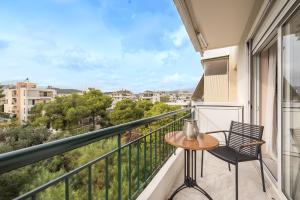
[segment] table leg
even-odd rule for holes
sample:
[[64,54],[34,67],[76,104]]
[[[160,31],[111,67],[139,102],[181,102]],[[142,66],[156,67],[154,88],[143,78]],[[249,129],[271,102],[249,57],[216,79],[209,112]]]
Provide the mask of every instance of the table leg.
[[184,152],[184,183],[175,190],[170,197],[169,200],[172,200],[177,193],[182,190],[186,188],[193,188],[197,190],[207,197],[209,200],[213,200],[208,193],[197,184],[196,177],[196,151],[194,150],[185,149]]

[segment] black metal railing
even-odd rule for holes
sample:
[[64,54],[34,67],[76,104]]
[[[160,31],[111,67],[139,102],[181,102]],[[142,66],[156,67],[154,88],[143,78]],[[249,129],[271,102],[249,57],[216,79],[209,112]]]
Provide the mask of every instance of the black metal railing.
[[[0,154],[0,174],[6,173],[20,168],[70,151],[102,140],[114,140],[116,144],[110,151],[72,170],[65,173],[30,191],[15,198],[16,199],[43,199],[43,192],[51,187],[55,187],[59,184],[64,184],[64,199],[72,199],[72,188],[71,186],[74,176],[84,171],[87,179],[86,199],[135,199],[151,180],[157,172],[170,156],[174,153],[175,149],[164,141],[164,135],[169,132],[182,130],[183,124],[183,120],[192,116],[191,108],[187,108],[162,114],[158,116],[143,119],[75,136],[11,152]],[[138,138],[127,141],[123,141],[124,135],[138,128],[144,134],[139,134]],[[95,176],[102,179],[103,184],[95,186],[93,182]],[[103,165],[98,170],[96,175],[94,170],[100,162]],[[96,191],[93,187],[98,187]],[[116,172],[114,176],[112,171]]]

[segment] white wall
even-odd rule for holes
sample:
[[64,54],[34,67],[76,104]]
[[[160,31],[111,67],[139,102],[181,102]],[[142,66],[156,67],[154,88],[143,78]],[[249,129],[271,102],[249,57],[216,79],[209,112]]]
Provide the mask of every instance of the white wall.
[[178,176],[182,176],[183,163],[184,163],[183,149],[179,148],[178,148],[175,155],[171,156],[168,160],[162,167],[148,185],[138,197],[137,200],[160,200],[167,199],[170,193],[173,188],[173,185]]
[[[221,48],[210,50],[205,51],[202,58],[201,59],[203,60],[221,57],[227,56],[229,57],[228,66],[228,74],[226,75],[219,75],[204,77],[204,101],[208,102],[213,101],[224,102],[224,97],[228,97],[225,99],[229,102],[233,102],[236,103],[237,101],[237,70],[238,46],[231,46],[229,47]],[[229,79],[228,83],[230,84],[228,85],[216,85],[222,83],[227,83],[227,78]]]
[[[206,132],[222,130],[229,130],[231,121],[237,121],[242,122],[243,118],[242,117],[242,107],[241,107],[237,105],[225,103],[221,104],[209,104],[207,103],[203,104],[198,104],[200,103],[196,104],[195,112],[195,116],[194,116],[197,121],[198,127],[201,132]],[[220,134],[219,140],[224,141],[224,136]]]

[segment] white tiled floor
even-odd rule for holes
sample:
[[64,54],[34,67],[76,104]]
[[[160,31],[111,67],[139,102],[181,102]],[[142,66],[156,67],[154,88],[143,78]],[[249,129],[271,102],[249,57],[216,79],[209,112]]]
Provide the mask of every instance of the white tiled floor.
[[[215,200],[235,200],[235,170],[234,166],[231,166],[231,173],[228,169],[227,163],[217,158],[206,152],[204,158],[204,176],[202,179],[200,176],[200,161],[201,155],[198,151],[197,158],[197,181],[199,186],[209,193],[211,197]],[[260,173],[255,165],[251,161],[249,162],[240,163],[239,168],[239,200],[280,200],[276,193],[267,181],[266,186],[267,191],[265,194],[262,189]],[[195,199],[199,200],[206,199],[202,194],[194,189],[186,188],[177,194],[174,199],[177,200],[191,200]],[[181,171],[179,176],[173,186],[173,190],[171,193],[179,186],[183,183],[183,171]]]

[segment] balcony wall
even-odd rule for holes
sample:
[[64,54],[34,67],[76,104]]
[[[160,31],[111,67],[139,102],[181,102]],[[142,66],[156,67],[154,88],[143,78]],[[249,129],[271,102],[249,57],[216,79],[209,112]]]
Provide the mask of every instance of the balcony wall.
[[[219,130],[228,130],[230,126],[231,120],[243,122],[243,106],[237,105],[228,104],[198,103],[194,103],[194,117],[197,121],[200,131],[205,132]],[[176,155],[172,156],[163,167],[150,183],[147,187],[140,195],[138,198],[140,200],[149,199],[147,200],[167,199],[171,192],[174,188],[174,183],[183,177],[183,153],[182,149],[176,149]],[[219,140],[223,141],[224,139],[221,134]]]
[[[237,105],[225,103],[195,103],[194,113],[194,117],[197,121],[197,122],[200,132],[207,132],[221,130],[229,130],[231,121],[235,121],[244,122],[244,118],[243,115],[244,111],[244,107],[240,105]],[[224,138],[223,135],[215,135],[220,141],[224,142]]]

